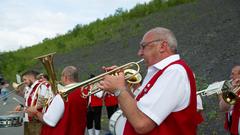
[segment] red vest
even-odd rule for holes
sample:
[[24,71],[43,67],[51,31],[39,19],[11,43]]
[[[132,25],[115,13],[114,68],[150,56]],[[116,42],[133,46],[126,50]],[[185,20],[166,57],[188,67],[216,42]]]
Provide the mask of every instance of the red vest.
[[78,88],[72,92],[68,95],[68,100],[66,101],[64,101],[64,107],[65,105],[64,113],[62,117],[59,121],[55,127],[51,127],[46,124],[44,124],[42,128],[41,135],[84,135],[86,126],[87,106],[87,100],[86,98],[82,98],[81,89],[82,88]]
[[102,106],[103,103],[101,102],[103,102],[102,99],[103,98],[98,98],[97,96],[91,95],[91,99],[90,104],[91,107],[100,106]]
[[117,97],[116,97],[112,94],[106,93],[105,97],[104,98],[105,106],[114,106],[118,104],[118,100]]
[[[101,100],[103,99],[96,96],[93,94],[92,94],[90,98],[89,96],[89,106],[94,107],[98,106],[102,106],[103,102],[102,104],[103,101]],[[91,90],[95,88],[95,87],[92,86],[94,85],[89,85],[85,88],[84,92],[85,91],[84,93],[87,93]]]
[[[224,124],[225,129],[229,131],[230,133],[234,135],[238,135],[238,129],[240,114],[240,102],[238,99],[236,103],[237,104],[235,104],[233,109],[231,121],[227,118],[229,117],[227,112],[226,114],[225,125]],[[229,122],[230,121],[231,125],[230,127]]]
[[[199,117],[201,117],[199,113],[197,113],[196,98],[196,86],[194,77],[192,72],[190,68],[186,65],[184,61],[180,60],[171,63],[163,69],[157,72],[147,84],[151,84],[150,87],[146,87],[149,85],[146,85],[144,89],[148,89],[146,91],[142,91],[135,100],[139,101],[141,97],[148,93],[148,92],[161,74],[171,65],[175,64],[179,64],[183,66],[187,73],[190,83],[191,92],[190,97],[190,103],[188,107],[180,111],[176,112],[172,112],[160,125],[155,127],[152,131],[146,134],[149,135],[196,135],[197,127],[200,121],[199,122]],[[127,120],[124,131],[124,135],[137,135],[133,128]]]
[[[33,87],[32,90],[27,99],[27,104],[28,108],[30,106],[35,106],[37,102],[38,96],[38,90],[41,88],[38,88],[42,86],[40,85],[45,85],[48,89],[50,86],[51,85],[46,82],[42,81],[38,81]],[[38,111],[41,112],[43,111],[43,108],[39,108]],[[33,119],[30,117],[28,117],[29,121],[30,121]]]

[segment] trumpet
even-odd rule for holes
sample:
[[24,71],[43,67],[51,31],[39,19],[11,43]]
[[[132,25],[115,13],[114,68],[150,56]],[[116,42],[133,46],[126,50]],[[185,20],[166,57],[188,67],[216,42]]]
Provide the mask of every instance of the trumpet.
[[19,88],[24,85],[24,82],[19,83],[13,82],[12,85],[13,88],[17,91],[21,90]]
[[[120,71],[124,71],[125,79],[128,83],[138,83],[140,82],[142,78],[140,78],[138,74],[139,74],[140,68],[139,63],[143,62],[144,59],[142,59],[136,62],[130,62],[126,64],[116,68],[108,72],[106,72],[97,76],[82,82],[74,84],[59,90],[59,92],[62,97],[62,98],[66,98],[70,92],[71,92],[76,88],[80,87],[85,88],[88,86],[93,85],[100,82],[104,77],[106,75],[118,75],[116,74]],[[87,93],[83,91],[85,90],[83,88],[82,90],[82,96],[85,98],[102,90],[98,88],[94,88],[87,91]],[[134,66],[136,66],[136,70],[130,68]]]
[[229,81],[225,80],[224,81],[216,82],[213,83],[209,85],[206,89],[199,91],[197,91],[197,95],[205,96],[209,96],[215,94],[215,93],[217,94],[221,94],[222,92],[222,90],[230,89],[231,87],[231,85]]
[[197,92],[197,95],[205,96],[209,96],[216,93],[217,94],[222,94],[222,97],[225,102],[231,105],[234,105],[240,97],[239,98],[238,93],[240,89],[240,85],[236,87],[233,88],[232,84],[231,86],[231,81],[233,80],[223,80],[225,81],[215,82],[214,83],[209,85],[208,88]]

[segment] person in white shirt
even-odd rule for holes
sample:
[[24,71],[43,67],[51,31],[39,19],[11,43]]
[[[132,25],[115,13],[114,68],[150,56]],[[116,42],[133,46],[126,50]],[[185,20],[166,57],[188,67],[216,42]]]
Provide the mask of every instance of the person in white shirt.
[[[85,131],[87,120],[87,98],[83,98],[82,91],[86,89],[84,88],[77,87],[69,93],[66,99],[65,99],[59,94],[56,95],[53,99],[48,108],[46,112],[42,113],[37,111],[35,107],[28,107],[27,112],[35,117],[43,123],[43,126],[41,130],[41,135],[83,135]],[[61,82],[63,83],[64,87],[65,88],[70,87],[74,85],[78,82],[79,82],[78,75],[78,70],[76,67],[72,66],[68,66],[63,69],[61,76]]]
[[[33,107],[37,108],[39,112],[44,112],[47,106],[45,101],[53,97],[53,94],[51,90],[50,84],[44,81],[37,80],[37,75],[40,73],[34,70],[28,70],[22,74],[22,79],[27,89],[26,88],[24,96],[25,100],[25,105],[19,105],[15,107],[15,111],[22,111],[28,107]],[[26,135],[30,135],[34,134],[36,135],[40,134],[41,124],[41,122],[40,122],[30,115],[29,116],[26,112],[25,114],[24,121],[24,134]]]
[[[196,87],[193,73],[187,65],[182,61],[177,53],[177,41],[173,33],[168,29],[162,27],[158,27],[148,31],[144,36],[140,44],[140,48],[138,52],[138,55],[143,58],[148,70],[142,84],[138,89],[142,89],[141,93],[134,99],[129,93],[126,86],[123,72],[120,72],[118,76],[106,75],[103,81],[100,82],[99,88],[114,93],[117,97],[122,110],[127,119],[123,133],[124,135],[131,134],[166,134],[191,135],[196,133],[198,121],[196,121],[196,117],[202,117],[197,113],[196,92]],[[107,67],[106,71],[115,68],[113,67]]]

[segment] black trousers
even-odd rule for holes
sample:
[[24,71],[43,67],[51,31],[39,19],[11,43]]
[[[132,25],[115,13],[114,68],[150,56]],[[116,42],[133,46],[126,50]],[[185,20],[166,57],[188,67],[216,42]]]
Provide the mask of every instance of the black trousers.
[[93,124],[94,122],[94,126],[96,130],[101,130],[101,118],[102,110],[102,106],[90,107],[89,105],[87,115],[87,129],[91,129],[93,128]]
[[110,119],[113,113],[118,110],[118,105],[113,105],[115,106],[106,106],[107,111],[108,119]]

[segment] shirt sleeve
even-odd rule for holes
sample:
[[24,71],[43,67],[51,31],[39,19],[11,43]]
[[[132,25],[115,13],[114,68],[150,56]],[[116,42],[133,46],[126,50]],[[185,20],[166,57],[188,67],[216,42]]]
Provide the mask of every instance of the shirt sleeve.
[[47,95],[48,88],[46,87],[48,86],[42,85],[41,84],[40,88],[39,92],[38,92],[41,97],[45,97],[45,95]]
[[60,95],[56,95],[53,100],[49,107],[48,108],[46,113],[44,113],[43,118],[44,122],[47,124],[52,127],[55,127],[58,122],[61,118],[64,112],[64,103]]
[[163,73],[157,80],[148,93],[139,100],[137,104],[139,109],[150,118],[157,124],[160,125],[163,120],[172,112],[174,112],[182,110],[188,106],[190,97],[190,84],[185,70],[182,66],[178,65],[172,65],[166,69]]
[[197,109],[199,110],[203,110],[202,100],[200,95],[197,95]]

